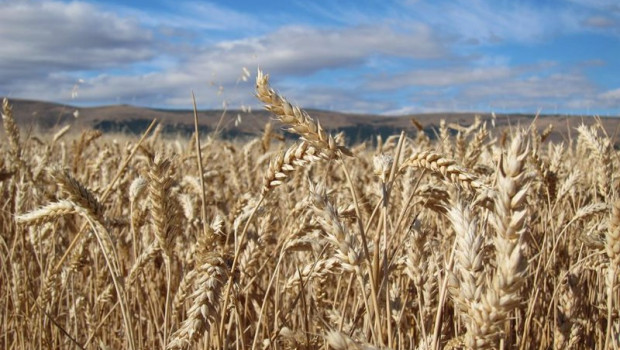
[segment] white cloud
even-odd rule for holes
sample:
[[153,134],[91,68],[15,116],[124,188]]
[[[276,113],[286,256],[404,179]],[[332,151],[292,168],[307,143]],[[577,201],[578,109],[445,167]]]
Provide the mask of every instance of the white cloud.
[[137,63],[143,62],[154,58],[156,54],[154,41],[152,33],[130,18],[124,18],[93,5],[79,2],[64,3],[49,1],[9,1],[4,3],[0,15],[0,69],[0,93],[7,96],[58,101],[66,101],[71,95],[72,89],[78,79],[95,71],[109,69],[126,69]]
[[438,69],[416,70],[402,75],[402,80],[397,76],[392,79],[378,79],[380,83],[372,82],[367,83],[374,88],[380,88],[409,98],[410,104],[400,104],[398,108],[387,110],[384,114],[394,115],[412,113],[474,111],[511,111],[534,113],[540,108],[547,112],[567,111],[574,110],[585,111],[597,108],[620,108],[620,88],[600,94],[598,88],[582,72],[574,67],[568,69],[564,66],[544,62],[536,65],[531,65],[479,68],[458,67],[444,70]]
[[584,113],[589,114],[596,110],[605,110],[605,114],[618,114],[617,110],[620,106],[620,89],[612,90],[602,93],[598,89],[587,77],[579,72],[546,75],[542,74],[501,81],[469,87],[461,91],[457,98],[462,101],[468,101],[500,111],[516,111],[534,113],[539,108],[545,113]]
[[[183,107],[189,106],[189,91],[193,89],[200,91],[213,91],[207,87],[210,82],[223,85],[226,91],[240,91],[227,96],[241,103],[253,100],[252,93],[253,84],[244,84],[240,87],[235,88],[243,66],[253,70],[258,66],[275,76],[285,77],[309,75],[323,70],[353,68],[363,65],[371,57],[379,55],[412,58],[426,58],[441,57],[445,49],[435,40],[427,27],[421,25],[410,32],[397,32],[386,26],[349,28],[330,30],[322,30],[308,27],[290,26],[281,28],[267,35],[239,40],[222,41],[213,46],[190,48],[180,57],[176,65],[171,65],[171,61],[166,60],[162,70],[141,74],[102,74],[89,78],[81,85],[78,101],[99,102],[112,102],[125,99],[132,103],[140,103],[148,105],[162,105],[184,101]],[[55,100],[66,98],[66,92],[61,96],[57,89],[49,90],[45,83],[25,87],[23,93]],[[216,107],[220,105],[222,97],[211,93],[205,93],[208,106]],[[67,87],[74,82],[61,76],[54,76],[54,82],[49,85],[61,82]],[[316,97],[305,96],[299,98],[319,107],[310,100],[317,101]]]
[[151,32],[143,28],[135,21],[106,12],[92,5],[78,2],[64,3],[47,1],[41,2],[25,2],[9,1],[4,4],[0,16],[0,61],[2,61],[0,72],[6,80],[6,75],[17,78],[43,74],[52,71],[94,69],[117,66],[151,58],[154,54],[152,49],[153,39]]
[[599,93],[597,101],[602,106],[608,108],[613,108],[617,109],[620,108],[620,88],[618,88]]
[[353,89],[318,84],[311,86],[291,86],[284,85],[285,91],[285,97],[295,104],[307,109],[313,108],[337,111],[351,113],[367,114],[373,112],[383,111],[396,108],[396,104],[392,101],[374,98],[361,95],[360,92]]
[[291,73],[303,74],[321,69],[327,69],[346,66],[350,66],[362,63],[373,55],[384,55],[414,58],[437,58],[444,54],[444,48],[433,36],[428,27],[422,25],[407,33],[399,33],[386,26],[379,25],[340,29],[322,30],[308,27],[294,26],[283,27],[272,33],[265,36],[221,43],[216,46],[220,51],[215,51],[211,56],[228,56],[218,58],[232,58],[239,57],[247,62],[247,55],[256,56],[258,63]]
[[425,108],[415,105],[408,105],[408,106],[396,108],[396,109],[387,110],[383,112],[382,111],[382,115],[389,116],[401,116],[410,114],[423,113],[430,112],[429,108]]
[[521,101],[525,98],[533,100],[538,100],[558,98],[564,98],[572,96],[591,94],[595,91],[593,87],[585,76],[574,74],[554,74],[549,76],[542,76],[536,75],[518,79],[512,79],[500,81],[493,83],[476,85],[463,90],[463,96],[470,98],[490,98],[500,96],[504,97],[508,96]]
[[415,70],[405,73],[378,79],[374,79],[367,84],[370,88],[382,90],[390,90],[413,86],[420,86],[441,87],[459,85],[480,82],[488,82],[491,84],[496,80],[508,78],[517,74],[516,70],[509,67],[501,66],[499,67],[475,68],[465,67],[438,69],[425,69]]

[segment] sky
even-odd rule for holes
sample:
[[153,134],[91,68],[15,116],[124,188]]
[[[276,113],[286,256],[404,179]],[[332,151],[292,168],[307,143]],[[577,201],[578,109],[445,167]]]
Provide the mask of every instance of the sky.
[[396,115],[437,112],[558,113],[580,115],[620,115],[620,0],[523,0],[505,1],[457,0],[257,1],[188,1],[162,0],[140,1],[68,1],[0,0],[0,96],[58,102],[79,106],[126,104],[156,108],[191,109],[191,91],[195,93],[199,109],[261,107],[252,93],[258,67],[271,76],[272,86],[289,100],[302,107],[357,113]]

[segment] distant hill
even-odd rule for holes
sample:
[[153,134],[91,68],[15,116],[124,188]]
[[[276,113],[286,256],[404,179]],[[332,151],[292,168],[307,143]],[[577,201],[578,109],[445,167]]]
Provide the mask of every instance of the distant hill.
[[[85,108],[40,101],[11,99],[15,118],[21,127],[32,127],[42,133],[71,123],[74,130],[89,128],[107,131],[141,133],[155,117],[164,125],[164,131],[172,133],[190,134],[194,131],[193,110],[174,110],[154,109],[124,105],[116,105]],[[413,117],[432,137],[442,118],[448,123],[454,123],[466,126],[474,122],[475,115],[479,115],[490,127],[493,120],[492,114],[460,113],[439,113],[391,116],[341,113],[322,110],[306,110],[312,117],[318,119],[325,128],[334,131],[344,131],[350,139],[357,141],[366,140],[378,134],[386,136],[398,133],[402,130],[414,133],[416,129],[411,120]],[[219,128],[221,137],[252,136],[261,134],[265,124],[274,117],[264,109],[248,113],[237,110],[208,110],[199,112],[198,116],[201,133],[209,133]],[[567,138],[581,122],[589,124],[595,122],[595,117],[580,117],[561,115],[540,115],[536,120],[536,126],[541,130],[552,124],[555,128],[550,138],[557,141]],[[497,128],[501,129],[513,125],[529,126],[535,119],[535,115],[519,114],[497,114],[494,121]],[[620,121],[618,117],[607,117],[600,119],[609,135],[615,137]]]

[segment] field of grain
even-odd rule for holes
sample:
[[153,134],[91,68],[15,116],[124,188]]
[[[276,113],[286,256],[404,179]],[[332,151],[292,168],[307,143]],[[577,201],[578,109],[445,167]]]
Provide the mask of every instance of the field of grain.
[[[600,125],[578,127],[572,140],[559,144],[546,141],[548,134],[523,124],[503,133],[483,122],[462,126],[442,123],[433,142],[421,127],[417,133],[396,135],[372,144],[349,145],[342,134],[332,135],[304,111],[292,105],[270,88],[267,75],[258,74],[256,95],[275,116],[261,139],[224,141],[210,135],[169,140],[154,123],[141,138],[88,131],[76,134],[65,128],[55,134],[32,135],[17,127],[8,100],[1,111],[6,136],[0,146],[0,299],[0,349],[64,348],[69,349],[428,349],[468,348],[479,349],[611,349],[620,347],[619,298],[620,234],[619,159],[609,136]],[[278,137],[280,125],[299,137],[293,144]]]

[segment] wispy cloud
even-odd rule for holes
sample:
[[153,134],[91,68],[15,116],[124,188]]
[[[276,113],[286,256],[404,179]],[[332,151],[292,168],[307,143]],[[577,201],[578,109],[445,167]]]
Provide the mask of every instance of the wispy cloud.
[[493,44],[504,41],[531,42],[536,42],[547,39],[551,36],[563,31],[573,31],[577,25],[574,20],[576,14],[569,8],[558,9],[535,4],[528,2],[496,2],[475,0],[471,1],[440,2],[416,3],[411,8],[422,8],[421,15],[436,28],[442,28],[448,33],[463,40],[469,40],[474,39],[481,43]]
[[250,29],[258,32],[262,32],[271,26],[267,22],[246,11],[234,9],[211,2],[203,1],[182,1],[166,0],[159,2],[159,7],[139,8],[131,7],[131,2],[121,5],[113,5],[102,2],[99,7],[113,11],[124,17],[134,18],[144,26],[159,30],[164,30],[171,34],[173,28],[175,34],[184,33],[194,33],[193,39],[199,39],[199,41],[210,41],[209,36],[204,36],[200,39],[195,35],[211,31],[235,35],[241,31]]

